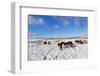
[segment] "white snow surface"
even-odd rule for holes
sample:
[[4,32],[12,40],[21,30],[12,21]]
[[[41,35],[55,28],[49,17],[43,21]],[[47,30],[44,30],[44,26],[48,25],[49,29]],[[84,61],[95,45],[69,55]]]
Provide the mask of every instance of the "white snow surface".
[[[70,59],[87,59],[88,57],[88,44],[77,44],[73,43],[77,46],[74,48],[70,47],[68,48],[64,48],[61,50],[57,45],[58,42],[61,42],[61,40],[50,40],[52,41],[48,40],[45,41],[51,41],[50,42],[50,45],[46,44],[43,44],[44,39],[43,41],[40,41],[36,40],[38,41],[34,40],[36,41],[30,42],[28,44],[28,61],[33,61],[40,60],[38,61],[43,60],[63,60],[67,59],[65,60]],[[74,42],[75,39],[69,39]],[[64,41],[63,39],[62,41]]]

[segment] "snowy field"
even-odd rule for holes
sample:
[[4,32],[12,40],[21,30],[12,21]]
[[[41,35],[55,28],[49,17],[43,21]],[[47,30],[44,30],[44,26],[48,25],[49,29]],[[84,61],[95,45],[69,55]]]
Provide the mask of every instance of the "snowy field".
[[[30,40],[28,43],[28,61],[33,61],[40,60],[38,61],[43,60],[60,60],[75,59],[84,59],[88,58],[88,44],[79,44],[75,43],[75,40],[77,39],[66,39],[68,40],[64,39],[32,39],[34,40]],[[70,47],[67,48],[63,48],[62,50],[58,47],[57,43],[58,43],[62,41],[72,41],[75,46],[74,48]],[[50,44],[46,44],[42,43],[45,41],[50,42]],[[85,40],[87,40],[86,38]]]

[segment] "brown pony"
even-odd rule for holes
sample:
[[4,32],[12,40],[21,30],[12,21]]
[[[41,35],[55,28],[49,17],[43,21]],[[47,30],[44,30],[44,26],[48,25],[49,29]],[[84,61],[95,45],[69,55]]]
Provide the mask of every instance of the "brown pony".
[[58,48],[59,46],[62,51],[64,45],[64,47],[73,47],[73,42],[71,41],[67,41],[69,42],[62,42],[57,44],[58,46]]
[[83,44],[83,41],[81,40],[75,40],[75,42],[79,44]]

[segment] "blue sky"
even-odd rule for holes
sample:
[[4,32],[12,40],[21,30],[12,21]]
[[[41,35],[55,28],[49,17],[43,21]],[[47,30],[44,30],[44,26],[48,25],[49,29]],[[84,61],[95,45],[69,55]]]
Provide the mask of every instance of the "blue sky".
[[42,38],[40,37],[45,38],[59,38],[72,37],[87,36],[88,34],[88,17],[84,17],[72,16],[53,16],[37,15],[29,15],[28,18],[28,32],[29,38]]

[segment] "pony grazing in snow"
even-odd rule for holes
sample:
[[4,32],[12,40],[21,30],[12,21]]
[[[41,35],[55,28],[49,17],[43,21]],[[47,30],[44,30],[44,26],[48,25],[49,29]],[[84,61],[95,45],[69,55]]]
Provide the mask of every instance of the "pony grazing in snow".
[[44,40],[44,44],[46,44],[50,45],[50,42],[48,41],[49,42],[45,41]]
[[60,49],[62,50],[64,48],[71,48],[69,47],[74,48],[75,47],[72,41],[67,41],[69,42],[62,42],[57,44]]
[[82,44],[87,44],[89,42],[86,40],[82,40],[84,41],[80,40],[75,40],[75,43]]

